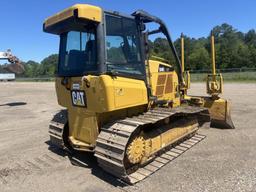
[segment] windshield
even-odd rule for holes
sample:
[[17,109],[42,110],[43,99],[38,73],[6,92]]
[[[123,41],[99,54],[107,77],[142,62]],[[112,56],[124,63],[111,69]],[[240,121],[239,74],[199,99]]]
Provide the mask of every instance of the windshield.
[[143,70],[144,64],[141,60],[139,35],[137,27],[135,20],[127,18],[108,15],[106,15],[106,44],[107,50],[106,48],[107,58],[107,70],[110,72],[143,75]]
[[80,31],[71,31],[61,35],[60,50],[59,59],[58,74],[60,75],[71,76],[77,75],[77,76],[85,74],[87,72],[96,71],[97,69],[97,57],[96,53],[97,47],[96,49],[95,31],[82,32]]

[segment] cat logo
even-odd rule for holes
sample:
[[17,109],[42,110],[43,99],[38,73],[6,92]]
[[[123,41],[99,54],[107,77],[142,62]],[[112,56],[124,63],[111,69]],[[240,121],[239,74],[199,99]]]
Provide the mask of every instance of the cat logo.
[[72,102],[74,106],[86,107],[86,99],[85,92],[83,91],[78,91],[74,90],[72,91],[71,92]]

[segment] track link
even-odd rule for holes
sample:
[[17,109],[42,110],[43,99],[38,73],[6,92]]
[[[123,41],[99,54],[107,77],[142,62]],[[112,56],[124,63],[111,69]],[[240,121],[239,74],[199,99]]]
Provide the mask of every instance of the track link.
[[164,166],[182,154],[193,146],[198,143],[206,137],[204,135],[196,134],[195,135],[181,143],[167,150],[162,154],[144,167],[140,168],[135,172],[131,174],[128,176],[129,180],[127,181],[131,184],[134,184],[144,179],[160,169],[160,168]]
[[62,149],[64,148],[63,134],[64,128],[67,122],[67,112],[66,110],[62,110],[55,114],[49,125],[49,128],[50,142],[55,146]]
[[135,167],[135,171],[131,169],[126,170],[125,165],[125,155],[128,142],[134,132],[141,126],[149,124],[154,124],[168,117],[175,115],[185,116],[191,114],[196,114],[203,117],[207,116],[208,112],[205,108],[195,107],[185,106],[187,107],[179,107],[174,109],[160,108],[152,109],[141,115],[130,118],[126,118],[122,120],[118,120],[112,123],[103,126],[96,142],[95,155],[97,159],[99,166],[103,168],[104,170],[130,184],[134,184],[144,179],[174,159],[205,138],[203,135],[195,134],[195,132],[191,133],[181,140],[177,141],[169,146],[167,146],[158,152],[158,156],[151,161],[143,167]]

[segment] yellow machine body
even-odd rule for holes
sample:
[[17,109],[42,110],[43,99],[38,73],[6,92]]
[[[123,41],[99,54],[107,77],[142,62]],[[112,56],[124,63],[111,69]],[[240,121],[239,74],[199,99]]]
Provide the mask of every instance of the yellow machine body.
[[[107,122],[111,120],[123,118],[130,116],[136,115],[145,111],[148,106],[148,100],[147,89],[144,82],[145,81],[122,77],[112,77],[108,75],[95,76],[90,75],[86,76],[69,78],[67,84],[63,85],[64,78],[56,78],[56,84],[55,82],[58,104],[68,109],[69,135],[69,139],[73,147],[79,150],[93,151],[99,132],[99,127]],[[157,96],[158,99],[167,101],[172,104],[172,106],[176,107],[180,105],[180,98],[178,92],[178,78],[176,73],[174,70],[167,72],[172,67],[169,65],[162,62],[150,60],[150,78],[153,94]],[[73,105],[72,98],[72,94],[80,93],[81,91],[85,93],[87,102],[86,104],[86,108]],[[158,72],[161,67],[166,70],[166,71]]]
[[[88,75],[76,77],[56,77],[56,92],[59,105],[64,107],[68,110],[67,121],[69,129],[68,137],[68,141],[74,149],[86,151],[94,151],[98,135],[99,135],[101,126],[110,121],[140,114],[146,111],[150,105],[148,90],[146,86],[145,81],[136,79],[117,76],[112,76],[105,74],[100,75]],[[151,89],[151,95],[155,96],[157,100],[164,101],[166,106],[176,107],[180,106],[180,98],[177,72],[176,74],[171,65],[158,61],[151,60],[144,62],[149,64],[147,67],[150,72],[147,75]],[[68,30],[72,30],[67,25],[72,25],[71,21],[75,18],[79,21],[85,21],[97,23],[101,23],[104,11],[100,8],[95,6],[81,4],[77,4],[68,8],[45,20],[44,25],[45,31],[59,35]]]
[[182,33],[181,36],[181,43],[180,41],[181,45],[181,68],[184,81],[182,86],[181,87],[182,92],[183,90],[184,96],[187,94],[187,90],[190,88],[190,84],[191,78],[190,73],[189,71],[185,71],[185,61],[184,46],[184,37]]
[[[202,140],[204,136],[196,136],[197,129],[210,120],[209,113],[221,121],[219,116],[223,115],[222,100],[217,100],[214,96],[214,101],[206,98],[193,98],[186,95],[187,90],[190,86],[190,77],[189,72],[184,72],[184,56],[182,63],[182,68],[175,48],[165,25],[161,20],[143,11],[138,11],[130,16],[123,15],[117,12],[104,11],[98,7],[87,5],[77,4],[50,17],[44,22],[44,32],[60,35],[60,48],[59,61],[55,85],[59,105],[65,108],[54,116],[49,127],[50,140],[55,145],[64,149],[94,152],[100,166],[105,170],[129,182],[134,183],[146,177],[136,175],[141,165],[145,165],[154,160],[155,166],[159,168]],[[165,35],[176,59],[176,71],[171,64],[167,64],[163,59],[155,60],[150,60],[147,54],[147,38],[149,34],[154,34],[160,32]],[[150,22],[154,22],[160,25],[158,29],[146,33],[146,25]],[[159,156],[175,146],[180,145],[163,158]],[[215,94],[219,87],[209,86]],[[212,81],[216,82],[215,75]],[[190,101],[191,105],[184,101]],[[159,161],[163,164],[159,167]],[[230,108],[227,103],[226,109]],[[187,143],[184,142],[191,138]],[[210,85],[214,84],[209,81]]]
[[[148,103],[147,90],[144,82],[140,80],[136,80],[128,78],[118,77],[113,78],[113,77],[107,75],[93,76],[89,76],[69,78],[69,81],[67,85],[62,85],[63,78],[56,78],[56,91],[59,104],[68,109],[69,135],[70,140],[75,147],[84,150],[92,150],[95,145],[96,139],[99,133],[99,126],[112,119],[117,119],[126,117],[128,115],[135,115],[144,111]],[[85,92],[87,103],[87,108],[75,106],[72,102],[72,92]]]
[[156,95],[159,100],[165,100],[172,103],[173,106],[175,107],[180,105],[180,99],[178,83],[178,78],[177,73],[173,70],[171,65],[162,62],[151,60],[149,60],[149,67],[150,73],[149,78],[151,86],[152,91],[152,95]]
[[[46,19],[44,25],[46,26],[44,27],[49,27],[53,25],[61,22],[68,19],[72,18],[76,13],[78,18],[83,19],[91,20],[97,22],[101,22],[102,18],[102,9],[96,6],[89,5],[85,4],[77,4],[64,10]],[[77,12],[74,11],[77,10]]]
[[214,100],[210,98],[205,98],[204,101],[204,107],[210,108],[209,109],[209,111],[212,119],[211,123],[213,127],[234,128],[233,121],[232,123],[231,116],[231,106],[230,101],[221,98]]
[[226,99],[222,98],[207,97],[199,96],[185,96],[185,98],[190,104],[194,105],[208,108],[210,114],[211,120],[211,127],[224,128],[232,129],[235,128],[231,118],[231,102]]
[[[70,91],[74,90],[78,90],[86,92],[87,105],[86,110],[91,112],[100,113],[108,112],[121,109],[142,105],[144,105],[148,103],[146,86],[144,82],[140,80],[133,79],[121,77],[112,77],[108,75],[93,76],[89,75],[82,77],[75,77],[69,78],[68,85],[62,85],[61,80],[62,82],[63,78],[57,78],[56,83],[56,88],[58,100],[59,104],[65,107],[69,107],[73,105],[72,104],[70,95]],[[68,89],[65,88],[68,87]]]

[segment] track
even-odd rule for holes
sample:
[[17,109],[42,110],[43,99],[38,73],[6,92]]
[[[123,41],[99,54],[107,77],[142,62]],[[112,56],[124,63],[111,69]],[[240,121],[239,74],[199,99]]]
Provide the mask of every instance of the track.
[[[101,167],[106,171],[112,174],[130,184],[136,183],[144,179],[183,153],[197,143],[204,139],[204,136],[195,133],[197,129],[193,132],[189,133],[183,137],[176,140],[170,145],[165,147],[157,153],[157,157],[152,159],[146,166],[142,167],[136,166],[131,169],[127,169],[125,165],[125,159],[126,149],[129,141],[133,133],[137,130],[142,126],[158,123],[160,121],[169,117],[176,116],[183,116],[196,115],[200,116],[202,121],[207,115],[207,110],[203,108],[186,106],[187,107],[180,107],[172,109],[164,108],[159,108],[153,109],[141,115],[116,121],[107,125],[103,126],[97,140],[95,151],[95,156],[97,157],[100,168]],[[197,128],[199,124],[194,124],[195,128]]]
[[66,125],[67,119],[67,110],[62,110],[55,114],[54,116],[50,123],[49,128],[49,130],[50,140],[52,144],[59,148],[64,148],[63,134],[65,123]]

